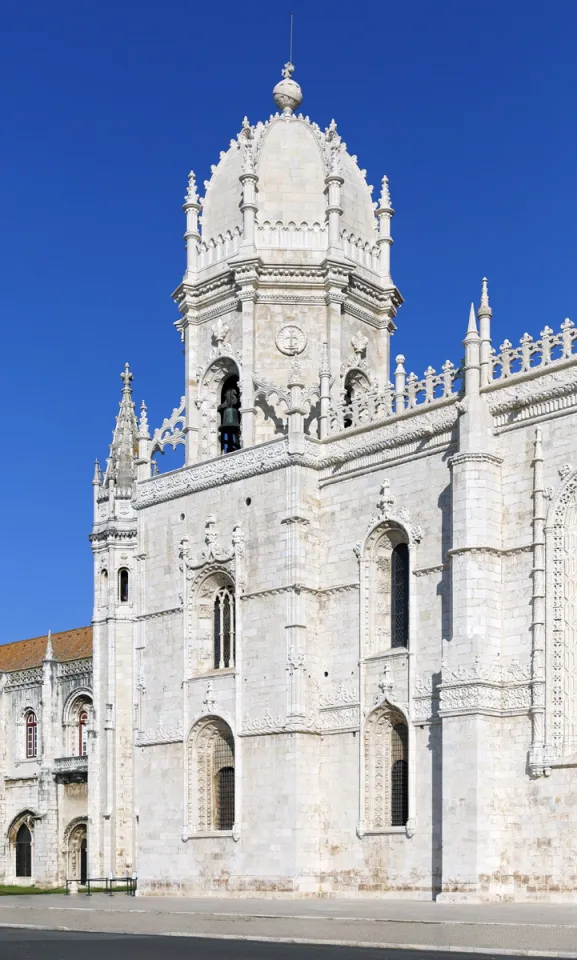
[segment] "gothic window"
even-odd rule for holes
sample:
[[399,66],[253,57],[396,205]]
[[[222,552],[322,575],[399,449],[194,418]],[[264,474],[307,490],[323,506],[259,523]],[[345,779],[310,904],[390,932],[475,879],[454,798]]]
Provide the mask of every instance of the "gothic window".
[[408,728],[401,714],[392,708],[385,706],[378,709],[368,719],[365,734],[365,821],[367,830],[376,832],[393,827],[404,827],[408,819]]
[[129,596],[129,571],[125,568],[121,568],[118,575],[119,583],[119,599],[121,603],[128,602]]
[[365,581],[367,590],[366,599],[370,613],[367,650],[370,655],[393,648],[409,648],[409,548],[405,533],[401,528],[391,524],[387,529],[375,531],[375,538],[368,552],[368,575]]
[[16,877],[32,877],[32,838],[30,829],[26,824],[22,824],[18,830],[15,843],[16,853]]
[[88,714],[86,710],[81,710],[78,720],[78,756],[87,756],[87,732]]
[[409,553],[407,543],[401,542],[393,548],[391,558],[391,647],[408,647],[409,605]]
[[234,592],[232,587],[222,586],[215,595],[213,612],[214,616],[213,637],[214,659],[214,669],[234,667],[235,655],[235,625]]
[[106,569],[102,569],[100,577],[100,584],[101,590],[100,603],[102,606],[106,606],[108,598],[108,573]]
[[240,401],[239,376],[233,373],[224,380],[221,391],[220,403],[218,409],[220,416],[219,430],[220,446],[221,453],[225,454],[240,449],[241,443]]
[[194,810],[196,806],[196,821],[195,828],[198,832],[229,831],[233,828],[235,817],[235,753],[234,740],[231,729],[224,721],[215,719],[205,722],[197,732],[193,731],[189,743],[189,820],[194,821]]
[[390,764],[391,786],[391,826],[404,826],[408,818],[408,729],[405,723],[396,723],[391,732],[391,759]]
[[37,757],[37,721],[36,714],[30,709],[26,714],[25,720],[26,740],[26,758],[33,758]]

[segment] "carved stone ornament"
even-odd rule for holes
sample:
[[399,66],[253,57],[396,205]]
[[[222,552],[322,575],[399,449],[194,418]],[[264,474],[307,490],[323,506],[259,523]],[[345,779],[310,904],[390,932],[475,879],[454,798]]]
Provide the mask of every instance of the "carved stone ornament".
[[276,338],[276,345],[280,352],[288,356],[294,356],[303,352],[306,346],[307,342],[306,336],[303,330],[298,326],[293,324],[289,324],[281,328],[278,332]]

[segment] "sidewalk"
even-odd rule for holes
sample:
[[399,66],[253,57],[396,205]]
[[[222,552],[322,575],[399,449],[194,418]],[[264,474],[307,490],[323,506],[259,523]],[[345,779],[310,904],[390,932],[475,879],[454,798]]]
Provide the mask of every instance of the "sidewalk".
[[60,895],[0,897],[0,925],[98,932],[235,938],[398,947],[415,947],[463,951],[570,957],[577,959],[577,905],[528,903],[459,904],[371,899],[198,899],[151,897],[131,898],[119,892],[112,897],[102,894],[66,898]]

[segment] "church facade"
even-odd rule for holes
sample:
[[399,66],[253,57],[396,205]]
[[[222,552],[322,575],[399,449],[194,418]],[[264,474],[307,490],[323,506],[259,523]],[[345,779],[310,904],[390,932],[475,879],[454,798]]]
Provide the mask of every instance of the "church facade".
[[[199,195],[193,173],[185,196],[187,269],[175,294],[185,355],[184,396],[171,415],[151,433],[144,404],[136,414],[128,365],[107,467],[94,473],[94,604],[90,652],[76,657],[64,640],[44,640],[26,667],[15,643],[1,668],[0,826],[5,880],[54,884],[83,870],[93,877],[137,873],[140,893],[251,895],[372,895],[456,899],[574,899],[577,894],[577,387],[576,329],[570,320],[523,335],[519,346],[493,344],[487,281],[463,331],[464,353],[417,378],[390,349],[402,297],[390,276],[392,202],[386,176],[378,200],[332,122],[325,131],[296,111],[303,96],[288,64],[273,94],[279,113],[253,126],[246,119]],[[183,450],[183,467],[159,474],[156,458],[167,446]],[[37,755],[25,757],[32,736]]]

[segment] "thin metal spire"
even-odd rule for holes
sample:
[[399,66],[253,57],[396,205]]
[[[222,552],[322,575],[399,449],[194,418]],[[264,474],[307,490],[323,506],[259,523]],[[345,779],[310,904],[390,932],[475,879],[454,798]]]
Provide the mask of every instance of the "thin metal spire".
[[294,16],[294,12],[290,11],[290,32],[289,55],[289,62],[292,63],[293,61],[293,30]]

